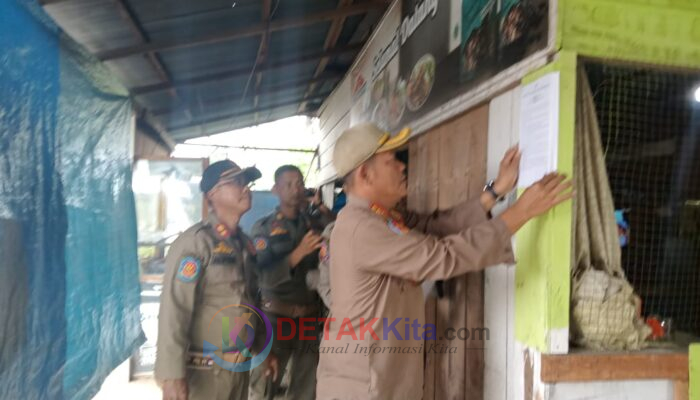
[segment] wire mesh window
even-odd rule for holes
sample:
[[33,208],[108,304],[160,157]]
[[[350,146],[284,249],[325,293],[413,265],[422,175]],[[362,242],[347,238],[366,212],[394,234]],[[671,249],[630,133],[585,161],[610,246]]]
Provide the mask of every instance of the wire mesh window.
[[622,225],[627,224],[627,240],[622,249],[622,265],[628,279],[642,299],[643,316],[655,315],[672,321],[672,331],[700,336],[700,103],[695,100],[693,94],[700,84],[700,74],[604,65],[596,63],[587,63],[586,69],[593,95],[601,132],[603,149],[617,214],[623,216]]

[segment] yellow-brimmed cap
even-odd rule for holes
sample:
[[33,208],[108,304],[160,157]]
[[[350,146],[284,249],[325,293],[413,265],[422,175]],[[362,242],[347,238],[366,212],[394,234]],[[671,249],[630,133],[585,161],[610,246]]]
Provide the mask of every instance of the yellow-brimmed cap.
[[338,177],[344,177],[356,168],[376,154],[397,149],[402,146],[408,141],[410,134],[410,128],[403,128],[397,135],[393,136],[389,133],[382,130],[372,123],[362,123],[344,131],[335,143],[335,147],[333,153],[333,164],[336,170]]

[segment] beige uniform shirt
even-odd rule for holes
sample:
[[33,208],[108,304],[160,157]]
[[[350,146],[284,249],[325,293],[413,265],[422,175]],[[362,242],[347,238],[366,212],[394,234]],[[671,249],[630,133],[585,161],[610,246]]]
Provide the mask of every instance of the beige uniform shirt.
[[[253,304],[248,300],[255,296],[255,278],[252,272],[255,250],[251,241],[238,229],[238,234],[233,234],[211,213],[207,221],[196,224],[180,235],[170,247],[166,260],[163,291],[161,295],[155,375],[157,379],[173,379],[184,378],[188,367],[203,369],[217,367],[210,361],[205,365],[192,365],[192,356],[202,356],[204,340],[220,348],[216,353],[220,357],[223,344],[222,330],[224,318],[228,319],[229,329],[235,324],[236,318],[245,313],[246,309],[235,305],[244,303]],[[241,330],[241,338],[247,339],[248,328]]]
[[[425,319],[424,298],[419,282],[426,280],[441,280],[501,263],[513,262],[509,230],[501,219],[489,219],[477,199],[466,202],[450,210],[427,216],[409,214],[402,225],[373,211],[367,201],[350,196],[348,204],[340,213],[331,237],[333,253],[331,259],[331,288],[333,299],[328,334],[323,340],[317,378],[317,399],[421,399],[423,394],[424,356],[427,346],[436,341],[423,341]],[[371,324],[378,340],[367,331],[361,338],[361,327]],[[416,336],[412,325],[415,321],[421,325]],[[350,333],[348,323],[352,326],[356,339]]]

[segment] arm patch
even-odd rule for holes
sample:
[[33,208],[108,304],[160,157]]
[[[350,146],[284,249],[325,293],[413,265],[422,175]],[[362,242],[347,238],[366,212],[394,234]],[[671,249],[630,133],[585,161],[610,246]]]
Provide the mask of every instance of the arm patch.
[[187,256],[182,258],[180,262],[177,274],[177,279],[183,282],[187,283],[191,283],[197,281],[202,269],[201,262],[198,258],[191,256]]

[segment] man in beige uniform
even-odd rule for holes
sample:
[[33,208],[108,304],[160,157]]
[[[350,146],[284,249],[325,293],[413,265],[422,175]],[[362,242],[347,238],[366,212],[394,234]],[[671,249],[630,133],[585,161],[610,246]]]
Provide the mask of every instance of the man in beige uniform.
[[[442,280],[504,262],[513,263],[510,238],[524,223],[570,197],[563,193],[570,185],[561,174],[550,174],[524,192],[516,203],[497,218],[489,219],[487,214],[498,198],[513,188],[517,179],[519,153],[517,149],[510,149],[501,163],[498,180],[489,184],[480,196],[446,211],[423,216],[407,212],[404,216],[390,210],[406,195],[405,165],[394,157],[394,150],[407,141],[408,131],[403,131],[396,137],[392,138],[372,124],[361,124],[344,132],[335,144],[333,163],[339,176],[344,177],[349,196],[347,206],[340,212],[331,237],[332,252],[331,263],[332,319],[324,336],[318,372],[317,399],[421,399],[423,391],[423,357],[430,340],[424,342],[424,299],[420,284],[424,280]],[[322,349],[330,347],[347,351],[330,353]]]
[[[238,227],[239,218],[251,208],[250,182],[260,178],[260,172],[254,167],[241,169],[229,159],[211,164],[204,172],[200,186],[211,207],[208,219],[193,226],[179,236],[171,246],[166,259],[166,267],[160,308],[155,376],[162,385],[164,400],[247,400],[249,371],[233,372],[230,366],[247,360],[242,351],[221,351],[226,338],[222,338],[222,328],[234,327],[243,320],[244,325],[237,337],[246,343],[250,332],[266,334],[253,315],[241,304],[254,304],[256,289],[252,263],[256,253],[251,241]],[[276,374],[274,355],[266,360],[269,374]],[[205,353],[205,341],[216,347],[215,357]],[[260,350],[260,339],[253,344],[253,353]]]

